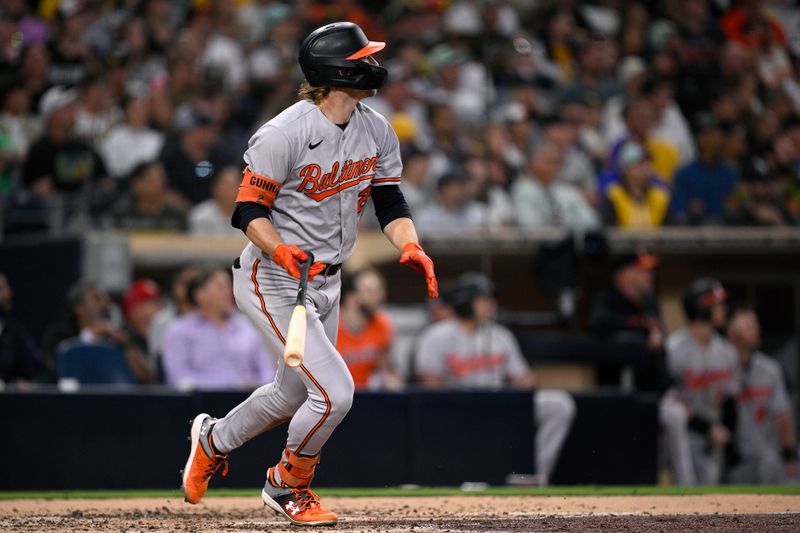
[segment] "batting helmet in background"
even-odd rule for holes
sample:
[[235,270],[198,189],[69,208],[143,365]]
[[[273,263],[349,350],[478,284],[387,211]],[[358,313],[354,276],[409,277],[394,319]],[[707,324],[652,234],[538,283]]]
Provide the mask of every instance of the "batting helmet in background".
[[711,320],[712,307],[716,304],[724,302],[728,294],[720,282],[712,278],[698,278],[691,282],[684,293],[683,302],[685,312],[689,320]]
[[470,272],[461,275],[442,292],[442,298],[444,302],[452,307],[457,316],[464,318],[470,318],[474,316],[474,312],[473,303],[476,298],[483,296],[494,297],[495,291],[494,284],[485,276],[479,273]]
[[370,41],[359,26],[350,22],[337,22],[319,28],[308,35],[301,45],[299,53],[299,63],[308,83],[316,87],[331,86],[348,87],[367,90],[380,88],[386,81],[388,72],[385,68],[372,64],[362,59],[384,48],[385,43]]

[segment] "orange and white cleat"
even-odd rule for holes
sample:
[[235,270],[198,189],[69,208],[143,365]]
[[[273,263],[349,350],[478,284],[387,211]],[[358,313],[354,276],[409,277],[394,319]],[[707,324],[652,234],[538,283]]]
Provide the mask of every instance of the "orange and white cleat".
[[337,515],[321,506],[318,495],[308,488],[276,487],[270,480],[273,475],[269,475],[267,482],[262,493],[262,499],[266,505],[279,514],[284,516],[295,526],[328,526],[337,524]]
[[210,477],[222,467],[223,469],[222,475],[226,477],[228,469],[228,455],[216,453],[211,442],[211,430],[216,420],[207,414],[203,413],[196,416],[192,424],[190,439],[191,443],[190,454],[182,474],[182,489],[184,493],[186,502],[193,504],[198,503],[207,491]]

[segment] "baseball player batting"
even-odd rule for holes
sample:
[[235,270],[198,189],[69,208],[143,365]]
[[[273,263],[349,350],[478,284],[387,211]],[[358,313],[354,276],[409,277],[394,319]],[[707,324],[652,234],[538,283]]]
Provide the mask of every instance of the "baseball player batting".
[[191,434],[191,450],[183,474],[183,490],[188,503],[198,503],[207,490],[210,477],[221,468],[226,475],[228,454],[255,436],[289,421],[287,444],[275,466],[269,468],[262,495],[263,502],[298,526],[335,525],[337,515],[321,506],[317,495],[309,489],[323,446],[353,403],[353,378],[335,347],[339,313],[340,267],[353,251],[358,221],[371,194],[384,235],[401,251],[400,262],[424,274],[430,298],[439,294],[431,260],[420,247],[409,210],[398,185],[402,168],[398,140],[385,118],[360,102],[384,84],[388,73],[372,57],[385,43],[369,41],[359,26],[348,22],[338,22],[315,30],[301,44],[298,62],[307,80],[299,92],[303,98],[255,131],[244,154],[245,168],[232,221],[251,240],[233,266],[234,293],[238,307],[261,327],[275,356],[283,354],[289,320],[295,306],[301,262],[307,260],[306,249],[319,259],[309,269],[306,301],[307,329],[303,363],[290,369],[280,357],[275,381],[258,389],[219,421],[204,413],[194,418]]
[[198,503],[205,493],[211,476],[221,468],[226,475],[228,454],[252,438],[282,423],[289,422],[287,444],[276,464],[268,470],[262,497],[265,504],[298,526],[334,525],[337,515],[321,506],[317,495],[309,489],[324,444],[351,407],[354,388],[352,377],[335,347],[340,293],[340,266],[353,252],[359,219],[367,199],[372,195],[376,215],[388,240],[401,251],[400,262],[424,274],[430,298],[439,294],[433,264],[420,246],[410,212],[399,187],[402,166],[398,140],[386,119],[359,101],[375,94],[386,81],[387,73],[372,56],[386,45],[368,40],[358,25],[341,21],[315,30],[302,42],[298,60],[306,79],[299,93],[304,98],[256,130],[243,157],[246,165],[231,223],[244,231],[250,241],[233,266],[234,294],[238,307],[263,329],[273,355],[284,353],[288,324],[296,303],[301,264],[311,250],[317,259],[309,269],[306,300],[307,326],[303,363],[289,368],[280,356],[275,381],[257,389],[250,397],[219,420],[199,413],[192,424],[190,454],[182,477],[186,502]]

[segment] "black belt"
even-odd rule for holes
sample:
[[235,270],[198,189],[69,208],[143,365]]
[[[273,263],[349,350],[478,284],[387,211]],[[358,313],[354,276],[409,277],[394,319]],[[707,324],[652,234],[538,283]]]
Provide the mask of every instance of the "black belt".
[[[342,265],[340,264],[324,264],[325,268],[321,271],[319,275],[328,276],[337,274],[340,270]],[[237,269],[241,268],[240,258],[236,257],[233,263],[233,268]]]
[[320,272],[320,275],[327,276],[334,275],[338,273],[341,268],[342,264],[325,264],[325,268]]

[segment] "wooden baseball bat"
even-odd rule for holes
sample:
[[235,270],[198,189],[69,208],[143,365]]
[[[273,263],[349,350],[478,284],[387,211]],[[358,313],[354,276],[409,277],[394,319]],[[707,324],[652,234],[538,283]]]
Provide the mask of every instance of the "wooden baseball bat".
[[287,333],[284,353],[283,358],[286,365],[292,368],[300,366],[303,362],[305,346],[307,324],[306,319],[306,310],[305,303],[309,269],[314,260],[313,252],[306,252],[308,257],[306,261],[302,263],[300,278],[296,302],[290,321]]

